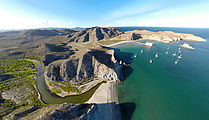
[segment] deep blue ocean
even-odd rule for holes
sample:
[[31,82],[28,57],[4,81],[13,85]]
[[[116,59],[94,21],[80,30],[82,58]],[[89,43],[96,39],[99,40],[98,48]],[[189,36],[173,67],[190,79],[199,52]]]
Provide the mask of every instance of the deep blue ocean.
[[[183,41],[183,42],[166,44],[154,41],[154,46],[150,48],[136,43],[126,43],[115,46],[116,52],[116,58],[123,61],[131,62],[131,66],[123,71],[126,77],[125,81],[117,86],[117,91],[119,99],[122,117],[122,119],[127,120],[129,119],[134,120],[209,120],[209,41],[209,29],[205,28],[175,28],[153,27],[118,27],[118,29],[123,32],[133,30],[165,31],[170,31],[182,33],[190,33],[203,38],[207,40],[207,42],[189,42]],[[185,42],[191,45],[196,49],[192,50],[181,48],[179,53],[179,45]],[[182,54],[182,58],[178,60],[177,64],[174,63],[178,58],[176,57]],[[150,59],[152,59],[153,63],[149,63]],[[158,53],[158,58],[155,57],[156,53]],[[172,55],[176,52],[177,56]],[[140,51],[143,50],[143,53]],[[168,54],[165,52],[168,51]]]

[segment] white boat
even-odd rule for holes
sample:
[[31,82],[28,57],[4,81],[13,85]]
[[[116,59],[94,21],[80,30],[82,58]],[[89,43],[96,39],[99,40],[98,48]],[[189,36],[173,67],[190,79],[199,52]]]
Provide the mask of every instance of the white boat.
[[157,58],[158,57],[158,53],[156,53],[155,57]]
[[175,62],[175,64],[178,64],[178,58]]
[[171,49],[169,48],[168,46],[167,50]]
[[143,49],[142,48],[141,53],[143,53]]
[[175,56],[176,56],[176,52],[172,55]]
[[182,51],[179,50],[178,52],[180,53]]
[[150,42],[146,42],[144,45],[152,47],[153,45],[154,44]]
[[178,56],[179,59],[183,58],[181,57],[182,55],[182,54]]
[[178,50],[180,51],[181,49],[179,46]]
[[137,53],[136,55],[135,53],[134,57],[136,58]]
[[122,62],[121,60],[119,64],[122,64]]
[[151,58],[150,61],[151,64],[153,62]]
[[126,65],[125,61],[123,64],[124,65]]
[[168,54],[168,51],[166,51],[166,54]]

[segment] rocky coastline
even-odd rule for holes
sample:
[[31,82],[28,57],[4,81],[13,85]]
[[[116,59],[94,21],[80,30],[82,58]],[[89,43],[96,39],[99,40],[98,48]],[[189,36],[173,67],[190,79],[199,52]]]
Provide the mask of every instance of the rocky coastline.
[[[23,59],[28,58],[34,59],[38,59],[42,64],[37,61],[34,61],[42,67],[41,72],[36,80],[45,81],[47,89],[54,95],[58,95],[55,97],[63,97],[79,95],[89,91],[93,88],[97,89],[97,90],[93,91],[90,97],[83,97],[89,99],[83,102],[85,107],[81,104],[72,105],[67,103],[54,105],[50,105],[46,107],[41,108],[36,112],[40,114],[40,119],[57,117],[64,118],[61,116],[69,117],[67,112],[64,109],[72,108],[72,112],[76,119],[121,119],[117,117],[119,112],[118,103],[118,99],[115,87],[118,83],[123,81],[124,77],[122,73],[122,69],[124,65],[119,62],[114,56],[115,52],[111,47],[120,44],[128,42],[135,42],[135,40],[151,40],[166,43],[185,41],[196,41],[201,42],[205,41],[204,39],[191,34],[177,33],[169,31],[154,32],[143,30],[128,31],[123,33],[114,28],[108,28],[94,27],[90,28],[84,29],[80,31],[73,31],[67,30],[61,31],[59,30],[52,33],[48,30],[32,30],[19,34],[23,39],[17,43],[23,46],[28,46],[23,50],[19,49],[14,52],[24,53]],[[27,94],[25,90],[29,91],[29,89],[24,89],[23,87],[2,93],[3,99],[11,100],[18,104],[24,101],[16,97],[18,101],[14,101],[14,95],[17,96],[15,92],[19,93],[20,98],[24,98]],[[35,88],[39,99],[44,104],[43,100],[44,95],[40,94],[40,92],[36,82]],[[31,112],[30,116],[25,114],[21,118],[37,118],[38,116],[34,115],[35,112]],[[26,111],[34,110],[33,107],[26,106]],[[86,109],[79,113],[80,107]],[[14,114],[19,114],[15,110]],[[183,47],[192,48],[184,45]],[[94,87],[99,85],[98,89]],[[80,116],[75,116],[79,114],[83,114]]]
[[[102,82],[107,81],[112,81],[119,82],[123,80],[123,77],[121,71],[121,65],[115,60],[114,56],[114,52],[113,50],[109,50],[105,48],[99,48],[90,51],[87,53],[83,55],[82,63],[78,62],[74,64],[78,65],[76,67],[71,64],[64,64],[67,66],[63,66],[63,65],[64,61],[59,61],[59,63],[51,64],[45,69],[45,71],[44,75],[47,86],[51,91],[55,88],[57,88],[62,85],[63,82],[59,82],[59,79],[64,79],[66,78],[62,75],[69,74],[66,76],[71,76],[72,80],[68,81],[64,81],[65,83],[69,83],[78,90],[79,90],[79,94],[77,91],[67,92],[63,90],[55,94],[61,97],[65,97],[71,95],[78,95],[83,93],[89,90],[93,87]],[[89,77],[92,80],[85,83],[80,82],[80,80],[87,80]],[[56,71],[57,67],[62,73],[53,74],[55,73],[54,68]],[[72,72],[72,69],[70,71],[64,68],[70,68],[74,67],[75,68]],[[76,73],[74,75],[74,77],[72,73]],[[81,63],[80,68],[79,67],[79,63],[80,65]],[[52,86],[51,84],[56,84]],[[72,60],[68,60],[68,62],[70,61]],[[78,61],[80,60],[76,60],[74,61]],[[55,78],[58,77],[60,78]]]
[[190,41],[205,42],[206,40],[200,37],[196,36],[192,34],[181,33],[177,33],[170,31],[163,31],[155,32],[144,30],[134,30],[132,31],[128,31],[123,34],[119,35],[115,37],[111,38],[111,40],[118,40],[116,39],[125,40],[136,40],[140,39],[147,40],[152,40],[162,42],[164,43],[177,42],[181,40]]

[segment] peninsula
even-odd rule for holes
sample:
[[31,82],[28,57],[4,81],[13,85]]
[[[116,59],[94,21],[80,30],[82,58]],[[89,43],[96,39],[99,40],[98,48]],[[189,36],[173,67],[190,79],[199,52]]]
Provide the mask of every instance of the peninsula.
[[173,42],[177,42],[181,40],[189,41],[193,41],[202,42],[206,41],[206,40],[200,37],[196,36],[192,34],[178,33],[177,33],[170,31],[163,31],[155,32],[144,30],[134,30],[132,31],[128,31],[123,34],[120,35],[110,39],[113,40],[135,40],[140,39],[149,40],[153,40],[166,43]]

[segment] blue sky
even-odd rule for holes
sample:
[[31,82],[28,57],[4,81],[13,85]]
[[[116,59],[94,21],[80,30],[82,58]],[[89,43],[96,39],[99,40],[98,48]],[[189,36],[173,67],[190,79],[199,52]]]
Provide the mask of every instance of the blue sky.
[[56,27],[82,27],[101,26],[105,27],[122,26],[148,26],[171,27],[200,27],[209,28],[209,1],[207,0],[145,0],[0,0],[0,29],[24,29],[33,28]]

